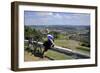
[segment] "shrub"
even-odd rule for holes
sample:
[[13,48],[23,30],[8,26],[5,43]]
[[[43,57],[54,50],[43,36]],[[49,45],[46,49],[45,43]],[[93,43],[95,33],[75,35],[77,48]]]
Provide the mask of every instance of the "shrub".
[[88,43],[82,43],[81,46],[90,47],[90,44]]

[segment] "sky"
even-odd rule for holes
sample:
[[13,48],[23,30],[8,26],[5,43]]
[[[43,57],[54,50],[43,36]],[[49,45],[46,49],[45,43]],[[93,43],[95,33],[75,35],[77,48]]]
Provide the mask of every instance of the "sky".
[[86,13],[76,13],[62,12],[53,12],[39,11],[24,11],[24,24],[27,25],[90,25],[90,14]]

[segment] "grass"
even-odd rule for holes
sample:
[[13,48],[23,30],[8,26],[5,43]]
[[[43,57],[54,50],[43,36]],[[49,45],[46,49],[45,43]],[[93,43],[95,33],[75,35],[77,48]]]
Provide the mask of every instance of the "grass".
[[90,54],[90,48],[82,46],[78,46],[76,50],[77,51],[78,51],[89,56]]
[[88,55],[90,54],[90,48],[82,46],[80,46],[80,44],[81,42],[73,40],[64,40],[56,39],[55,41],[55,45],[60,46],[66,48],[72,49],[74,51],[80,52],[80,53]]
[[[45,56],[46,56],[52,59],[57,60],[62,60],[73,59],[72,56],[66,55],[62,53],[57,52],[52,50],[48,50],[45,54]],[[41,60],[30,53],[32,52],[29,52],[25,51],[24,54],[25,52],[24,59],[26,61],[38,61]],[[26,45],[25,48],[27,47]]]
[[81,48],[79,49],[75,49],[75,51],[80,52],[82,54],[84,54],[90,56],[90,51],[88,51],[82,50]]
[[86,51],[90,51],[90,48],[82,46],[80,46],[78,47],[76,48],[79,49]]
[[56,45],[66,48],[72,49],[76,49],[77,45],[78,47],[80,42],[72,40],[62,40],[56,39],[55,42]]
[[[80,46],[80,44],[81,42],[73,40],[68,40],[64,38],[62,37],[64,36],[60,36],[60,39],[55,39],[54,43],[56,44],[54,45],[60,46],[66,48],[72,49],[73,51],[77,51],[84,54],[89,55],[90,53],[90,48],[82,46]],[[73,57],[68,55],[66,55],[62,53],[57,52],[52,50],[48,50],[45,54],[47,56],[55,60],[62,60],[73,59]],[[35,59],[30,59],[28,60],[33,60],[33,61],[37,60],[41,60],[34,57],[30,57],[30,58],[34,58]],[[27,47],[27,43],[23,44],[26,46],[24,47]],[[28,57],[27,54],[26,57]]]
[[50,50],[49,49],[45,55],[55,60],[61,60],[72,59],[72,57],[58,52]]

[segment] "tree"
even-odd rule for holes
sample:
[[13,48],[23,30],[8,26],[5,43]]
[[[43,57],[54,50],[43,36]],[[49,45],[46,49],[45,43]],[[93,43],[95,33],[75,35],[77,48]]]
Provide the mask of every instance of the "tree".
[[31,27],[25,26],[24,31],[25,40],[26,38],[28,40],[30,36],[31,38],[33,36],[32,32],[33,32]]
[[41,46],[38,42],[42,41],[43,40],[42,37],[43,39],[43,34],[38,30],[35,29],[28,26],[25,26],[24,33],[25,39],[30,40],[28,39],[32,39],[33,42],[32,45],[34,48],[34,52],[36,53],[37,48],[40,48],[41,50]]
[[43,39],[43,34],[41,32],[34,29],[33,30],[33,39],[38,42],[38,41],[42,41],[43,40],[42,37]]
[[25,39],[29,39],[30,37],[34,39],[34,41],[41,41],[43,36],[43,35],[40,31],[30,27],[26,26],[25,27],[24,31],[26,31],[24,33]]

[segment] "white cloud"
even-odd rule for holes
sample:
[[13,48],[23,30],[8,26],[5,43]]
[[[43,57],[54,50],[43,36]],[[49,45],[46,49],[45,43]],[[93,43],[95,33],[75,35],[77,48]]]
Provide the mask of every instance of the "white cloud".
[[63,17],[59,14],[57,13],[53,16],[57,18],[61,18]]
[[50,16],[54,14],[51,12],[37,12],[37,15],[42,16]]

